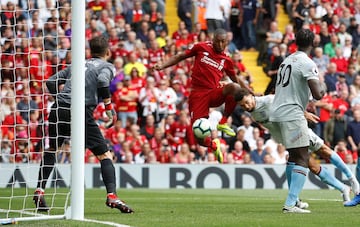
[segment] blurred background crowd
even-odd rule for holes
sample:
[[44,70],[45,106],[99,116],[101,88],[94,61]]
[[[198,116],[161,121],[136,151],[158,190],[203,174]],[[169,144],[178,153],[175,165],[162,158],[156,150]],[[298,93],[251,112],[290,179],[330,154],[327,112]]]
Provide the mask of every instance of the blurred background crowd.
[[[312,58],[318,66],[321,79],[327,84],[327,93],[321,101],[311,101],[307,110],[320,116],[320,123],[309,125],[325,142],[337,152],[346,163],[353,164],[357,162],[360,139],[360,45],[360,0],[177,0],[177,11],[180,21],[176,30],[170,31],[166,19],[165,0],[92,0],[86,2],[86,42],[99,35],[107,35],[112,55],[110,59],[116,69],[116,75],[110,87],[118,119],[116,124],[107,130],[103,125],[107,120],[103,104],[99,104],[94,114],[114,154],[114,162],[127,163],[217,163],[214,155],[205,148],[196,144],[191,129],[187,101],[190,90],[192,58],[160,72],[149,71],[152,65],[166,60],[197,42],[211,41],[213,29],[220,27],[227,30],[229,44],[226,50],[232,57],[237,75],[243,78],[252,88],[254,78],[242,61],[242,52],[258,52],[257,64],[261,66],[270,82],[261,94],[273,94],[278,66],[286,56],[296,51],[295,32],[301,28],[310,28],[316,35]],[[71,65],[71,33],[71,13],[71,0],[1,0],[1,21],[0,43],[1,47],[1,102],[0,107],[1,135],[1,162],[40,162],[42,150],[48,147],[47,128],[47,116],[54,99],[47,92],[44,81],[55,73]],[[221,139],[226,164],[285,164],[287,156],[285,147],[275,142],[265,128],[253,121],[249,114],[238,107],[228,122],[237,133],[236,137],[229,137],[213,129],[212,137]],[[58,154],[58,163],[71,163],[71,142],[66,140]],[[286,12],[290,22],[283,32],[279,30],[277,18],[280,7]],[[214,128],[222,116],[222,107],[210,109],[209,118]],[[98,160],[87,150],[84,159],[89,164]],[[87,43],[85,49],[87,59],[91,56]]]

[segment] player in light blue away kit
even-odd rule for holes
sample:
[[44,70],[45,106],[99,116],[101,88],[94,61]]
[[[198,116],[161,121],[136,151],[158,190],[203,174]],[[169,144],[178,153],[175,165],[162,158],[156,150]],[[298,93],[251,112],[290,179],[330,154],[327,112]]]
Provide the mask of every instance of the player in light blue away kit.
[[298,51],[287,57],[280,66],[278,71],[276,84],[274,101],[270,109],[270,120],[273,124],[275,131],[279,132],[279,142],[283,144],[289,152],[289,157],[286,169],[286,173],[289,184],[289,189],[287,198],[283,207],[283,213],[310,213],[310,210],[304,210],[295,206],[296,202],[305,182],[308,171],[308,166],[309,156],[308,152],[309,144],[309,139],[307,121],[304,116],[304,111],[309,101],[309,96],[311,91],[312,96],[317,100],[321,99],[325,93],[325,87],[320,83],[317,66],[308,56],[313,46],[314,33],[308,29],[301,29],[296,34],[296,38],[295,42],[298,47]]
[[[269,122],[269,109],[273,102],[274,96],[270,95],[258,97],[254,96],[244,89],[240,89],[235,95],[235,99],[244,110],[249,112],[255,121],[261,124],[268,129],[275,141],[277,140],[278,133],[274,130],[271,122]],[[357,194],[359,190],[359,184],[356,178],[349,168],[335,152],[325,145],[323,140],[319,137],[308,127],[310,143],[309,151],[314,152],[324,158],[329,159],[332,164],[342,171],[349,180],[354,194]],[[350,200],[350,188],[338,180],[325,168],[319,165],[314,158],[310,157],[309,164],[309,169],[324,182],[340,191],[342,193],[343,201],[346,202]],[[315,122],[319,119],[317,116],[310,113],[304,112],[306,119]],[[296,202],[297,207],[304,209],[308,207],[308,204],[300,201]]]

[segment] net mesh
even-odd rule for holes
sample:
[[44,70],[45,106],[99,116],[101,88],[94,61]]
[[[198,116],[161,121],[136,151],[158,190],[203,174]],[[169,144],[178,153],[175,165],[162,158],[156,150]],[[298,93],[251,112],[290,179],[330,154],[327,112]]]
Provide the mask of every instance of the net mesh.
[[[1,143],[0,164],[1,168],[0,181],[0,219],[36,216],[44,217],[44,213],[38,213],[34,204],[33,197],[37,182],[37,177],[42,156],[43,150],[48,148],[48,115],[54,100],[47,92],[44,81],[58,71],[67,67],[71,61],[70,46],[71,29],[70,28],[71,8],[68,1],[42,1],[24,0],[20,1],[6,0],[0,0],[1,26],[0,39],[1,49],[1,99],[0,110],[1,130],[0,137]],[[47,189],[44,196],[50,209],[45,215],[64,214],[69,197],[69,182],[65,182],[58,173],[57,168],[65,168],[70,169],[69,149],[62,149],[56,153],[57,163],[66,163],[55,168],[47,183]]]

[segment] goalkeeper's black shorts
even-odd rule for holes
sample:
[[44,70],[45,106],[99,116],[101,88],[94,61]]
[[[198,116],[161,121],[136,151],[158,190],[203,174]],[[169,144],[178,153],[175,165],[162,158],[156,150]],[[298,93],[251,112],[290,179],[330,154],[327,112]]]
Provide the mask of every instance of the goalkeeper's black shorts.
[[[49,141],[50,150],[56,150],[61,147],[65,139],[70,139],[71,129],[71,110],[69,104],[57,103],[59,104],[54,103],[51,109],[49,117],[49,135],[50,143]],[[85,107],[85,146],[91,150],[95,155],[99,155],[103,154],[109,150],[105,139],[93,117],[94,107]]]

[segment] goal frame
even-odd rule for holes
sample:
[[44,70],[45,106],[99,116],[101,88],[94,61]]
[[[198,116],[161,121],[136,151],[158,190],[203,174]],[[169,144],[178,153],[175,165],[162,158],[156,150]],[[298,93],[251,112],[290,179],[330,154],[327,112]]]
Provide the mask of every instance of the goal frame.
[[85,7],[86,9],[85,1],[71,1],[72,9],[72,40],[71,44],[72,56],[72,63],[71,72],[73,76],[71,78],[71,87],[77,89],[72,89],[71,98],[71,138],[72,144],[71,187],[71,219],[78,220],[84,220],[84,173],[85,165],[84,161],[85,145],[85,118],[84,120],[85,112]]
[[86,2],[81,0],[79,1],[71,1],[72,14],[71,29],[72,30],[71,37],[71,51],[72,55],[71,70],[72,75],[71,82],[72,88],[71,99],[71,114],[72,118],[71,123],[71,139],[72,143],[71,150],[72,155],[71,172],[70,203],[63,215],[47,215],[36,213],[26,214],[29,215],[33,215],[35,216],[24,217],[6,218],[0,219],[0,225],[13,224],[24,221],[48,220],[61,219],[69,219],[85,221],[90,221],[85,219],[84,218],[84,173],[85,165],[84,161],[85,147],[85,122],[84,118],[85,114],[85,50],[85,20]]

